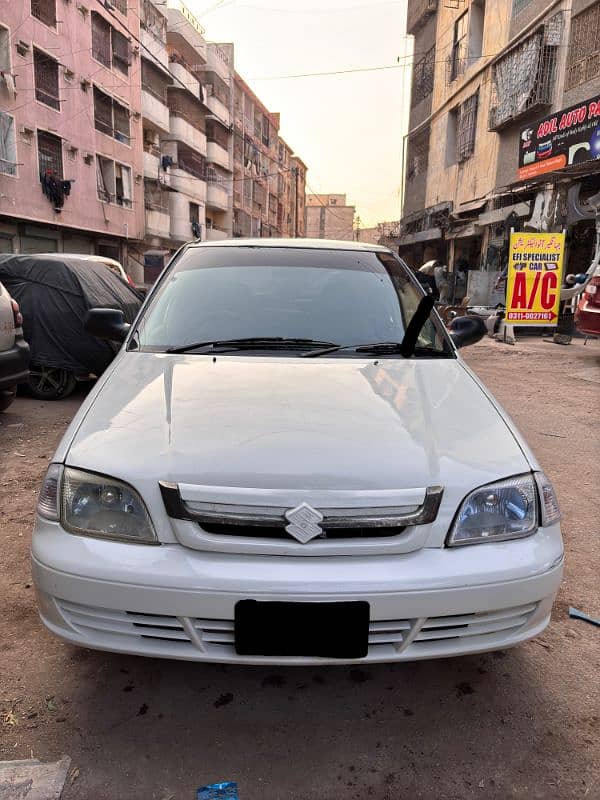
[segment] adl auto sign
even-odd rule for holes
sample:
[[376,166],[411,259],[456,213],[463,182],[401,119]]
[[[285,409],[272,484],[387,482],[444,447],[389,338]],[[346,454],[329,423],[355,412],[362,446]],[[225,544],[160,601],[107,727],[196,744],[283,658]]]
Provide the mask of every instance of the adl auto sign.
[[521,130],[518,175],[519,180],[526,180],[548,172],[600,157],[600,95],[589,100],[556,113],[535,124]]

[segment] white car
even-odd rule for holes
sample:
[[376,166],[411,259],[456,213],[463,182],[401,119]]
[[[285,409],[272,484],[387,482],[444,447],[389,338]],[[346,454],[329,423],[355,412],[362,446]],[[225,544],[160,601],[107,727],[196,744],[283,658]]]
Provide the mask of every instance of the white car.
[[458,355],[456,348],[480,339],[485,327],[479,318],[460,318],[449,335],[406,265],[386,248],[357,243],[298,240],[233,240],[184,246],[158,281],[131,328],[115,309],[92,309],[86,325],[97,335],[124,341],[122,349],[77,413],[53,458],[40,493],[32,547],[32,566],[42,621],[52,633],[75,645],[125,653],[201,661],[292,664],[395,661],[450,656],[510,647],[537,635],[547,626],[564,565],[559,510],[553,488],[508,416]]
[[29,347],[23,337],[22,323],[23,321],[18,304],[10,295],[4,286],[0,282],[0,412],[6,410],[13,402],[16,395],[17,385],[25,381],[29,374]]

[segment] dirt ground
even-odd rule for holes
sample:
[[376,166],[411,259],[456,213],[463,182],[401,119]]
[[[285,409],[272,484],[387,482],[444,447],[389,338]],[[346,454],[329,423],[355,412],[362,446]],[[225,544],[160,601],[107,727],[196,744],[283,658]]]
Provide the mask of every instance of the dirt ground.
[[455,659],[360,668],[251,668],[162,661],[80,650],[53,639],[40,625],[35,607],[28,557],[34,505],[42,474],[58,440],[81,401],[83,393],[54,405],[20,397],[9,412],[0,415],[0,588],[2,599],[0,639],[0,759],[36,758],[52,761],[68,753],[73,767],[63,793],[64,800],[193,800],[197,786],[222,780],[237,780],[241,800],[302,800],[432,798],[600,798],[600,629],[567,616],[571,605],[600,618],[598,538],[598,491],[600,487],[600,341],[563,347],[529,338],[512,347],[487,340],[465,351],[466,358],[512,415],[556,485],[564,514],[566,573],[549,629],[536,640],[510,651]]

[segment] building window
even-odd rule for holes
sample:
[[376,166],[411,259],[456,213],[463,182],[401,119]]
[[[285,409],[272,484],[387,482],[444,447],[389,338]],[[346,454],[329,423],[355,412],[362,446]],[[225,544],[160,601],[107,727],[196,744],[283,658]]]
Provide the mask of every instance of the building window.
[[455,21],[454,26],[453,41],[451,57],[450,76],[450,80],[453,81],[464,72],[466,66],[468,25],[468,12],[465,12]]
[[194,224],[199,224],[199,206],[197,203],[193,203],[189,202],[189,219],[190,223]]
[[411,182],[421,175],[426,174],[428,167],[428,162],[430,135],[429,129],[426,130],[408,139],[406,174],[407,181]]
[[563,21],[562,14],[558,13],[548,20],[530,36],[514,47],[493,66],[488,129],[497,130],[533,111],[538,111],[552,103],[554,89],[557,52],[561,42]]
[[414,65],[412,79],[411,106],[415,106],[428,96],[433,92],[435,63],[435,45]]
[[14,118],[6,113],[0,111],[0,172],[7,175],[16,176],[16,144]]
[[50,27],[56,27],[56,0],[31,0],[31,15]]
[[60,110],[58,75],[58,62],[41,51],[34,48],[33,54],[34,58],[35,92],[35,96],[38,101],[56,110]]
[[162,43],[166,42],[167,32],[167,23],[166,19],[155,7],[151,0],[143,0],[142,4],[141,27],[148,32],[158,41]]
[[513,17],[519,14],[523,10],[530,4],[531,0],[513,0],[512,11],[512,15]]
[[0,26],[0,72],[10,73],[10,41],[9,32],[7,28]]
[[38,147],[38,162],[40,179],[49,173],[59,180],[63,180],[62,144],[62,140],[58,137],[46,132],[38,131],[37,135]]
[[142,58],[141,68],[142,90],[146,91],[166,105],[167,101],[167,88],[169,81],[165,74],[150,62],[144,58]]
[[565,91],[597,78],[600,74],[600,2],[597,2],[572,19],[567,61],[565,87]]
[[468,98],[459,106],[456,123],[456,159],[459,163],[465,161],[473,155],[475,144],[478,103],[478,99],[479,93],[477,92]]
[[117,101],[94,86],[94,121],[96,130],[97,130],[125,144],[130,144],[130,127],[129,110]]
[[128,75],[130,58],[129,47],[129,39],[110,25],[110,24],[102,15],[94,11],[91,14],[92,38],[92,57],[108,68],[112,68],[120,72],[124,75]]
[[485,13],[485,0],[473,0],[470,10],[469,31],[468,59],[467,68],[476,60],[482,57],[483,48],[483,40]]
[[203,155],[180,143],[177,144],[177,167],[187,172],[200,180],[206,180],[206,160]]
[[97,193],[98,199],[107,203],[113,202],[122,207],[132,208],[132,193],[131,168],[99,155],[96,158]]

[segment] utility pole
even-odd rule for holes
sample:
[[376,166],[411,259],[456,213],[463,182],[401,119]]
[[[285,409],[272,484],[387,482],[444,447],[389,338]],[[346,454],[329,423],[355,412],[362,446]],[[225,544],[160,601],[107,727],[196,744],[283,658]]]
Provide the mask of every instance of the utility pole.
[[299,238],[298,209],[298,168],[294,167],[293,169],[295,181],[295,192],[294,194],[295,198],[295,202],[294,225],[295,229],[294,238]]
[[361,221],[360,215],[357,215],[355,222],[356,229],[355,240],[356,241],[360,241],[360,237]]

